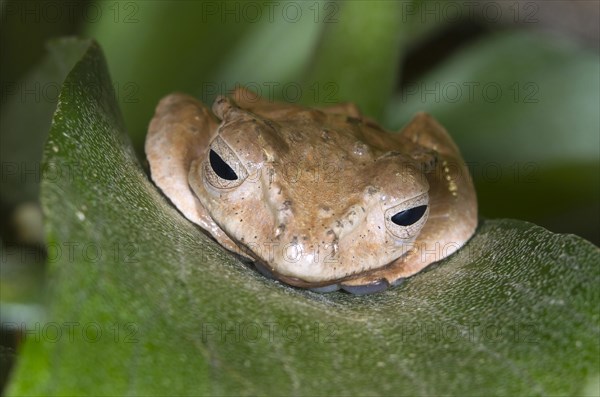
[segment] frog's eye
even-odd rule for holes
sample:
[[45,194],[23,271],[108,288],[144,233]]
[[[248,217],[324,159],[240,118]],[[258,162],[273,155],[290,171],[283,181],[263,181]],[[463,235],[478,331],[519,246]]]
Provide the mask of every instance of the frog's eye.
[[219,189],[227,189],[237,187],[245,180],[248,174],[244,166],[231,148],[218,136],[212,143],[209,150],[208,157],[204,164],[204,174],[207,182],[212,186]]
[[395,224],[401,226],[410,226],[414,224],[422,218],[425,213],[427,209],[427,205],[422,205],[405,210],[401,211],[392,216],[391,221]]
[[221,178],[226,180],[233,181],[238,179],[237,175],[233,169],[212,149],[210,149],[209,157],[209,161],[213,171]]
[[429,211],[428,202],[428,195],[424,194],[395,206],[387,209],[385,212],[385,223],[387,228],[390,233],[397,237],[405,240],[409,240],[416,237],[426,222]]

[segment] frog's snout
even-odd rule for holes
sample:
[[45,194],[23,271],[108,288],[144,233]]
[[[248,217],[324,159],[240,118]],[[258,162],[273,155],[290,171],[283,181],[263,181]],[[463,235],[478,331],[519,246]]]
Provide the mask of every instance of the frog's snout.
[[[364,234],[364,226],[367,216],[367,211],[362,206],[356,206],[346,210],[343,216],[326,216],[318,217],[310,228],[292,223],[277,227],[276,239],[271,242],[270,252],[266,255],[258,255],[264,258],[265,262],[271,263],[276,271],[287,276],[300,278],[308,282],[342,278],[352,273],[363,260],[369,261],[368,267],[377,266],[373,261],[373,256],[368,254],[369,249],[360,246],[361,242],[366,240],[359,237]],[[366,260],[365,255],[372,257]]]

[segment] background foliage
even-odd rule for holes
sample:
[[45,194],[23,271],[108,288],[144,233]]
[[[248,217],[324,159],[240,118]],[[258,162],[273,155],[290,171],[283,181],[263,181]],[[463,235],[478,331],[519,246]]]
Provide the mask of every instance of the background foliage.
[[[208,102],[237,84],[245,84],[269,97],[311,104],[350,100],[391,129],[398,129],[416,110],[428,110],[449,129],[472,168],[483,217],[514,217],[533,221],[556,231],[574,232],[598,243],[599,193],[599,66],[597,49],[572,36],[543,30],[549,7],[525,2],[511,9],[500,3],[482,2],[459,22],[437,2],[280,3],[271,15],[264,4],[235,2],[155,2],[80,3],[2,2],[1,208],[2,212],[2,321],[70,320],[143,325],[143,342],[130,345],[106,343],[27,344],[21,371],[37,374],[28,382],[23,374],[12,392],[66,392],[64,378],[81,367],[78,357],[107,357],[108,366],[88,370],[70,386],[73,392],[87,390],[108,376],[116,380],[110,391],[187,392],[192,374],[154,391],[140,386],[170,367],[165,365],[152,369],[143,363],[151,356],[197,370],[197,393],[276,393],[280,391],[350,392],[353,383],[322,385],[313,376],[332,367],[358,377],[369,377],[371,390],[388,394],[395,387],[416,394],[477,390],[504,394],[526,390],[539,394],[590,392],[597,390],[598,320],[598,250],[574,237],[559,237],[520,222],[485,222],[472,245],[472,257],[459,257],[421,276],[405,288],[357,301],[343,295],[317,296],[271,284],[238,267],[219,253],[209,242],[189,243],[202,235],[178,218],[146,183],[134,156],[143,162],[142,143],[154,106],[162,96],[176,89],[191,93]],[[41,295],[39,270],[44,255],[24,258],[19,246],[31,247],[32,239],[22,239],[23,219],[11,220],[25,202],[38,201],[40,181],[46,180],[44,197],[48,244],[78,241],[113,247],[112,243],[135,241],[145,252],[132,267],[117,261],[95,262],[61,259],[50,263],[54,289]],[[214,322],[274,321],[310,329],[312,321],[325,326],[332,310],[336,313],[337,345],[271,343],[263,336],[258,343],[206,343],[197,332],[201,320]],[[534,344],[518,339],[462,339],[456,344],[412,334],[406,341],[393,339],[399,323],[417,327],[451,324],[464,333],[478,321],[506,331],[504,324],[532,325]],[[46,161],[69,161],[73,176],[44,173],[40,160],[61,83],[83,54],[87,54],[63,88],[64,102],[53,126],[54,146],[47,144]],[[101,55],[84,40],[60,40],[50,46],[43,60],[41,42],[48,36],[73,32],[97,39],[104,51],[112,79],[106,76]],[[201,254],[217,252],[201,261],[219,280],[190,276],[199,270],[188,268],[198,248]],[[288,388],[263,381],[279,367]],[[165,227],[135,211],[163,212]],[[258,310],[241,312],[232,296],[252,307],[269,307],[274,313]],[[134,384],[120,364],[139,362]],[[543,360],[563,363],[552,368],[563,376],[548,377]],[[37,304],[42,296],[54,297],[49,312]],[[141,217],[149,222],[147,230],[136,229],[130,222]],[[65,361],[49,361],[63,372],[51,373],[46,361],[58,355]],[[149,248],[163,246],[165,235],[176,241],[159,253]],[[203,352],[191,362],[186,345]],[[500,7],[500,17],[490,17],[490,7]],[[121,182],[111,172],[129,170]],[[14,353],[3,349],[3,366]],[[77,136],[69,122],[82,125]],[[400,368],[405,377],[390,381]],[[499,382],[498,371],[513,381]],[[412,311],[430,307],[430,315]],[[266,291],[257,302],[254,291]],[[474,379],[463,375],[477,369]],[[122,217],[134,210],[136,218]],[[112,89],[119,105],[110,100]],[[403,303],[409,296],[415,307]],[[325,360],[324,366],[306,367]],[[428,367],[437,357],[439,366]]]

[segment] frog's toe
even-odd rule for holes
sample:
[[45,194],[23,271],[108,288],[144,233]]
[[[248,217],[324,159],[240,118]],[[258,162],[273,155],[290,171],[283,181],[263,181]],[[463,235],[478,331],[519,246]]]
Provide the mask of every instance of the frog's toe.
[[341,284],[341,288],[350,293],[356,295],[362,295],[375,293],[380,292],[388,288],[391,285],[385,279],[381,279],[376,282],[362,285],[349,285]]
[[340,285],[338,284],[332,284],[330,285],[329,285],[321,287],[310,288],[311,291],[321,293],[327,293],[336,291],[340,289]]

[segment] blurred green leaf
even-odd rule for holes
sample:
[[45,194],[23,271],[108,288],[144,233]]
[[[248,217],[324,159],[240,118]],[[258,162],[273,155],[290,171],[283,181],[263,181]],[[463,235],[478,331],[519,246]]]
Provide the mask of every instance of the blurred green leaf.
[[576,43],[559,38],[523,31],[514,30],[490,34],[453,55],[450,59],[419,81],[407,82],[407,88],[388,106],[387,123],[398,128],[418,111],[425,109],[450,128],[464,153],[472,160],[482,162],[498,158],[507,163],[515,161],[569,161],[576,157],[582,160],[598,160],[600,121],[598,110],[600,103],[600,92],[594,88],[600,87],[599,60],[597,54],[579,47]]
[[[355,102],[365,114],[375,117],[380,116],[394,89],[398,73],[398,63],[402,48],[401,43],[406,44],[402,36],[411,25],[399,23],[402,16],[403,2],[373,1],[367,3],[360,1],[337,3],[340,10],[334,23],[328,25],[321,39],[306,81],[321,85],[324,92],[317,98],[317,102],[324,104],[343,101]],[[327,88],[327,84],[333,84],[334,89]]]
[[[135,148],[140,153],[148,122],[160,98],[175,90],[194,94],[209,104],[218,95],[231,90],[237,85],[244,85],[266,98],[311,104],[328,104],[341,101],[355,101],[367,115],[379,116],[395,86],[399,58],[403,48],[415,38],[433,27],[431,23],[416,24],[414,8],[422,2],[357,1],[347,2],[326,1],[242,2],[213,1],[209,2],[160,2],[132,1],[116,7],[112,2],[104,3],[106,17],[87,25],[87,33],[101,44],[106,53],[118,98]],[[164,24],[165,20],[178,22]]]
[[419,81],[407,82],[404,90],[388,107],[386,125],[399,129],[416,111],[425,110],[439,119],[455,139],[471,169],[480,199],[483,216],[513,216],[545,223],[555,230],[578,230],[596,241],[600,241],[596,224],[589,219],[600,219],[600,181],[597,176],[600,165],[600,72],[600,61],[598,55],[562,38],[516,30],[497,33],[484,38],[456,53],[447,61]]
[[3,107],[0,117],[0,136],[2,140],[0,147],[0,155],[2,159],[2,177],[0,183],[0,199],[3,206],[11,207],[23,201],[38,201],[40,177],[42,172],[41,162],[44,143],[46,139],[63,81],[74,65],[90,45],[90,41],[72,38],[63,38],[49,41],[47,45],[48,55],[32,72],[21,81],[3,87],[3,95],[7,95],[7,100]]
[[[74,34],[87,1],[71,2],[58,2],[50,0],[1,0],[0,5],[0,47],[2,56],[0,60],[0,80],[2,84],[3,95],[0,99],[2,106],[12,90],[11,85],[25,79],[33,67],[43,61],[46,54],[46,44],[47,38],[65,36]],[[33,90],[30,87],[29,96]]]
[[132,1],[116,5],[112,2],[103,3],[105,7],[118,7],[121,13],[115,21],[114,12],[87,27],[87,33],[101,44],[107,55],[111,72],[115,78],[113,82],[135,147],[140,153],[148,125],[158,101],[164,96],[174,91],[181,91],[197,95],[209,103],[219,94],[225,93],[239,84],[244,84],[266,96],[274,89],[275,93],[282,91],[281,83],[295,79],[305,63],[321,28],[322,17],[317,14],[324,6],[324,2],[270,2],[184,1]]
[[[2,219],[1,227],[3,231],[12,225],[16,213],[23,214],[24,210],[39,216],[39,207],[31,203],[38,202],[41,175],[50,169],[42,167],[42,153],[64,79],[89,46],[92,41],[72,38],[63,38],[47,42],[47,54],[42,62],[21,81],[3,86],[3,95],[7,96],[0,115],[0,157],[2,161],[0,188],[0,207],[3,215],[11,213],[10,222],[8,216]],[[25,244],[31,245],[6,246],[0,245],[0,300],[2,307],[0,317],[3,321],[29,319],[38,315],[38,307],[33,303],[39,303],[44,274],[44,258],[43,249],[31,243],[43,233],[37,221],[19,225],[19,232],[6,236],[7,241],[2,242]],[[20,204],[19,211],[14,211]]]
[[[266,279],[242,265],[173,209],[144,175],[128,142],[100,48],[92,46],[68,77],[45,149],[45,161],[59,168],[79,164],[77,178],[45,178],[42,183],[42,202],[47,221],[48,242],[67,250],[50,264],[48,317],[46,323],[26,325],[30,331],[7,395],[57,394],[136,395],[522,395],[577,394],[590,385],[600,371],[598,364],[600,327],[598,314],[600,273],[598,248],[578,237],[556,235],[526,222],[505,220],[483,222],[474,238],[453,257],[412,278],[402,286],[377,295],[357,296],[341,293],[323,295],[289,287]],[[90,85],[100,89],[90,93]]]
[[326,105],[332,102],[355,102],[363,113],[376,119],[380,118],[397,85],[400,58],[404,55],[406,48],[444,22],[439,20],[421,18],[421,8],[426,3],[420,0],[398,2],[382,1],[362,1],[338,2],[339,12],[335,13],[334,23],[328,24],[321,37],[304,82],[320,89],[319,95],[312,102],[304,101],[308,105],[320,104]]

